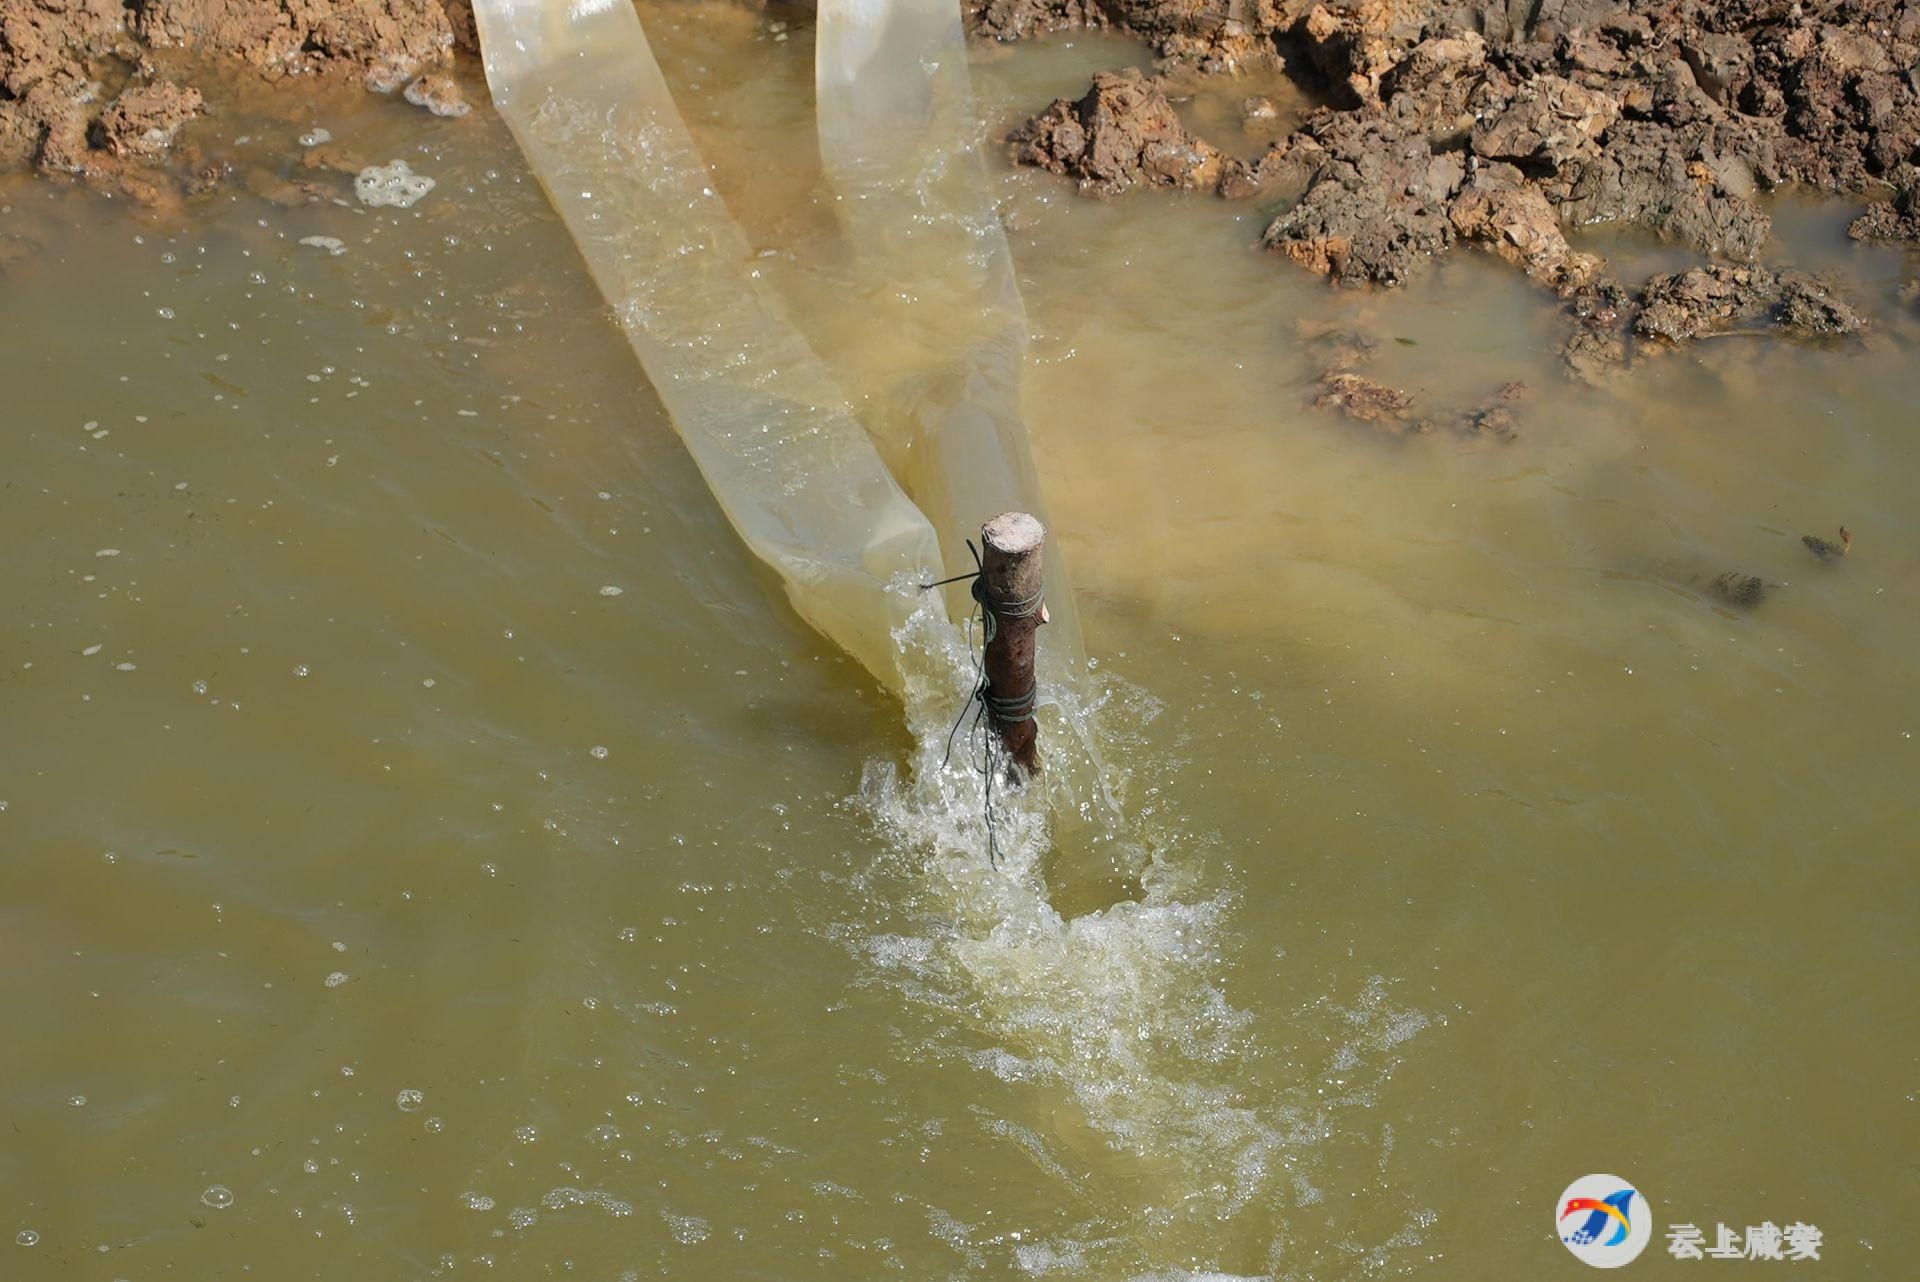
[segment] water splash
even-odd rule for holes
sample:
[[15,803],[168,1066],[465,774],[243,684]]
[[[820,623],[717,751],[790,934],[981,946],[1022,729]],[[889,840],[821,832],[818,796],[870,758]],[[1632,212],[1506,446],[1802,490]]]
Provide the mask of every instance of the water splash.
[[[897,632],[916,747],[908,767],[883,757],[868,763],[856,802],[885,835],[884,852],[860,876],[870,889],[903,898],[906,921],[877,932],[852,923],[840,933],[880,982],[969,1026],[974,1045],[943,1050],[1026,1095],[1035,1115],[985,1123],[1065,1184],[1089,1184],[1131,1206],[1120,1224],[1125,1248],[1064,1241],[1033,1245],[1019,1261],[1036,1275],[1102,1276],[1128,1260],[1199,1262],[1280,1273],[1289,1240],[1345,1210],[1327,1205],[1320,1185],[1330,1146],[1380,1148],[1363,1118],[1403,1044],[1427,1026],[1427,1016],[1402,1007],[1379,976],[1345,1004],[1328,995],[1300,1018],[1324,1070],[1289,1069],[1259,1017],[1230,996],[1237,895],[1221,872],[1221,852],[1186,830],[1165,803],[1128,818],[1128,796],[1164,785],[1166,769],[1147,739],[1159,705],[1143,692],[1102,674],[1043,709],[1042,743],[1069,766],[1082,754],[1122,764],[1105,779],[1118,805],[1075,805],[1071,783],[996,795],[997,868],[988,866],[985,782],[966,759],[947,759],[946,736],[971,668],[965,639],[934,607],[920,609]],[[1070,881],[1105,869],[1127,881],[1130,893],[1092,911],[1064,914],[1058,904],[1077,898]],[[1242,1244],[1223,1255],[1223,1226],[1239,1221]]]

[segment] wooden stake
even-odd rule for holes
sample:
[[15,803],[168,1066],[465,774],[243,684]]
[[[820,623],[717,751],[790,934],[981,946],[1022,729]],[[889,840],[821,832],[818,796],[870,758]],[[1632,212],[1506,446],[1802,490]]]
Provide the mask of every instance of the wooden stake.
[[1035,672],[1036,632],[1049,619],[1043,598],[1042,551],[1048,530],[1041,521],[1027,513],[1005,513],[985,523],[982,530],[984,552],[977,596],[988,619],[988,639],[984,648],[985,698],[989,717],[1012,765],[1009,774],[1016,778],[1038,772],[1037,728],[1033,715],[1037,691]]

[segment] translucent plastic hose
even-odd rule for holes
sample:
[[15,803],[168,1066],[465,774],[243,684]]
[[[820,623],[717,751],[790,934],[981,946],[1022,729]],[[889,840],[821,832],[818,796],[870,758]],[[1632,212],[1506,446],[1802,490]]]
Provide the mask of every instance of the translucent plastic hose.
[[[1021,380],[1029,332],[1007,241],[989,193],[980,153],[982,130],[973,99],[957,0],[819,0],[816,45],[817,113],[822,160],[858,258],[871,281],[894,283],[913,298],[903,323],[916,334],[919,357],[880,398],[912,421],[906,485],[946,542],[949,563],[965,565],[959,542],[997,512],[1023,510],[1046,516],[1022,414]],[[1041,642],[1043,676],[1048,684],[1071,679],[1085,656],[1072,595],[1057,540],[1047,548],[1047,599],[1052,621]]]
[[931,524],[896,484],[820,359],[797,333],[755,271],[751,249],[721,200],[668,91],[630,0],[476,0],[475,9],[491,96],[569,231],[721,506],[752,550],[778,572],[797,611],[896,690],[904,686],[892,634],[915,603],[887,589],[897,574],[940,577],[940,547]]

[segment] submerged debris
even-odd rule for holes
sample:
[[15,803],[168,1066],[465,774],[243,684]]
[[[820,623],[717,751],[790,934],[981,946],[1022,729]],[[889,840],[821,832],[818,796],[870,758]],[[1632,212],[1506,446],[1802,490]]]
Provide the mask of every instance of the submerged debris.
[[1722,573],[1711,581],[1710,587],[1714,595],[1731,604],[1744,608],[1753,608],[1763,603],[1768,595],[1771,586],[1760,577],[1736,571]]
[[386,166],[370,166],[360,171],[354,181],[355,194],[362,203],[371,206],[411,207],[436,186],[434,178],[414,173],[404,160],[395,160]]
[[1337,409],[1347,417],[1361,422],[1372,423],[1402,419],[1414,400],[1410,394],[1355,373],[1331,370],[1321,380],[1321,390],[1313,404],[1318,408]]
[[1850,551],[1852,536],[1848,528],[1843,525],[1838,528],[1839,543],[1835,543],[1811,534],[1803,535],[1802,542],[1816,557],[1824,561],[1845,557]]

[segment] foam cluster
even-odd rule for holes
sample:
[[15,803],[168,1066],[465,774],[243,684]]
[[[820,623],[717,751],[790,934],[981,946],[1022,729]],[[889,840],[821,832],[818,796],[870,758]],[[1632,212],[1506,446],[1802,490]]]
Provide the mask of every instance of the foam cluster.
[[355,194],[361,203],[370,206],[412,207],[437,185],[432,177],[414,173],[404,160],[395,160],[384,166],[370,166],[359,172],[354,181]]

